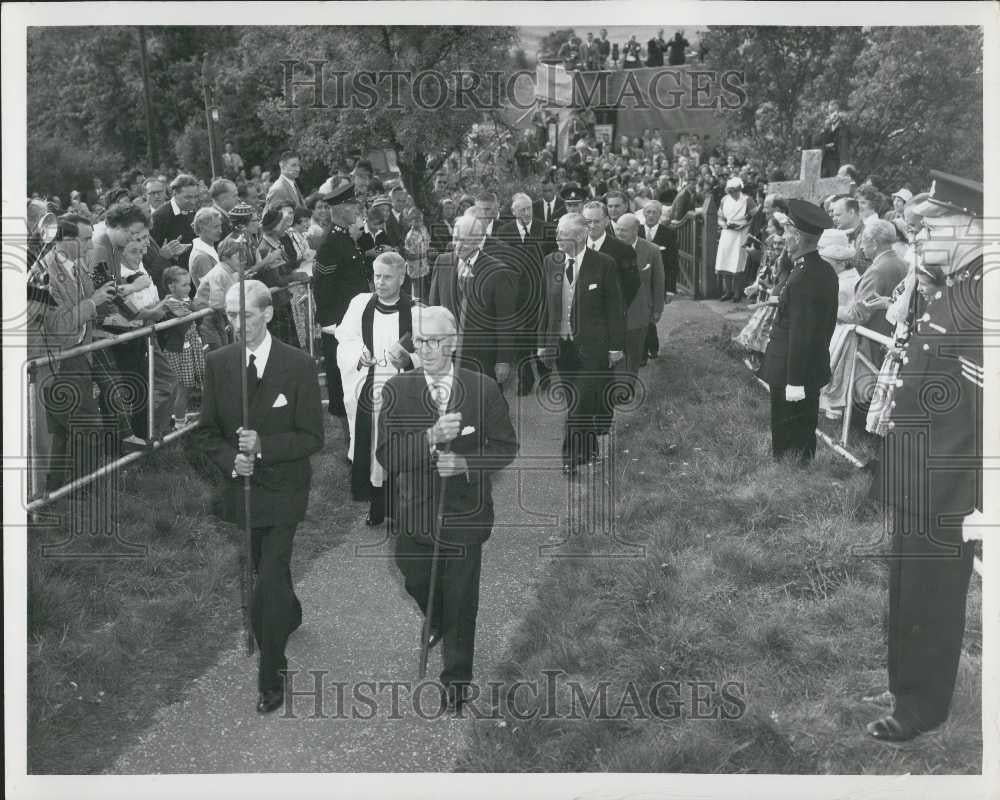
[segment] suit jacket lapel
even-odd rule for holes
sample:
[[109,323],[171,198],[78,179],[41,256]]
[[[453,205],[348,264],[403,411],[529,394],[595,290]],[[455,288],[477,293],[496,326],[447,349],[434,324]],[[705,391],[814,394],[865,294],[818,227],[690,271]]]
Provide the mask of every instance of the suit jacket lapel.
[[[283,385],[283,377],[287,367],[287,361],[281,357],[280,346],[272,334],[272,345],[262,379],[249,407],[248,419],[251,423],[258,424],[262,419],[267,410],[271,408]],[[237,348],[238,352],[242,353],[241,349]]]

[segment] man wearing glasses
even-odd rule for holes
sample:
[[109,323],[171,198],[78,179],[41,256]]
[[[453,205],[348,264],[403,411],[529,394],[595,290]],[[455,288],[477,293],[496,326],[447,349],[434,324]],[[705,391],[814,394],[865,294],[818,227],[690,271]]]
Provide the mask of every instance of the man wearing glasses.
[[430,629],[430,647],[443,640],[442,699],[453,711],[470,698],[482,548],[493,528],[492,475],[512,462],[517,453],[517,439],[510,420],[508,406],[493,378],[452,363],[459,335],[453,314],[441,305],[413,309],[413,341],[421,366],[390,378],[383,389],[376,457],[388,475],[395,506],[389,519],[391,533],[398,535],[395,557],[407,590],[425,615],[428,609],[435,537],[439,546]]

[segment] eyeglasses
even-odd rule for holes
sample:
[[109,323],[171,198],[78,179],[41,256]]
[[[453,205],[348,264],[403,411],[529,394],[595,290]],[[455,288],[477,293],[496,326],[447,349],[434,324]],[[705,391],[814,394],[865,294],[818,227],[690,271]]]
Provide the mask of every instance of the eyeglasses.
[[426,345],[432,349],[440,349],[443,343],[447,341],[449,337],[431,338],[427,338],[415,337],[413,340],[414,345],[417,349]]

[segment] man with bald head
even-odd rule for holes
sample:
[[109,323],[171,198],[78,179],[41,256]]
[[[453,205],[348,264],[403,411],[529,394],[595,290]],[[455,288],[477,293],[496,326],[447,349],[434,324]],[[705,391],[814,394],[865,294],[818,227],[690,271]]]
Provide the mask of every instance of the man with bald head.
[[[302,607],[295,595],[290,572],[293,539],[297,525],[305,518],[311,479],[310,456],[322,448],[324,438],[322,409],[315,365],[308,353],[272,338],[266,327],[274,314],[269,290],[261,281],[245,281],[245,313],[241,319],[238,282],[225,295],[225,312],[238,341],[207,354],[198,436],[201,446],[223,475],[223,520],[235,525],[244,526],[243,477],[250,476],[250,521],[256,578],[251,611],[253,630],[259,651],[257,712],[274,712],[283,702],[286,639],[302,622]],[[246,428],[242,422],[241,371],[247,371],[248,418]]]
[[477,371],[497,380],[501,387],[509,380],[514,359],[515,324],[517,317],[517,283],[515,271],[485,251],[486,219],[471,209],[455,222],[455,250],[441,254],[436,260],[429,295],[429,303],[446,307],[455,318],[457,326],[459,363],[466,368]]
[[449,708],[455,709],[472,697],[473,657],[478,604],[482,545],[491,535],[493,524],[492,476],[515,458],[518,443],[509,416],[509,410],[496,382],[488,375],[459,366],[453,361],[459,339],[455,316],[446,307],[434,306],[413,309],[413,342],[420,367],[391,377],[383,389],[376,458],[386,471],[394,497],[389,524],[391,533],[397,536],[396,559],[407,590],[423,614],[427,615],[435,539],[440,547],[430,622],[430,647],[443,640],[442,695]]

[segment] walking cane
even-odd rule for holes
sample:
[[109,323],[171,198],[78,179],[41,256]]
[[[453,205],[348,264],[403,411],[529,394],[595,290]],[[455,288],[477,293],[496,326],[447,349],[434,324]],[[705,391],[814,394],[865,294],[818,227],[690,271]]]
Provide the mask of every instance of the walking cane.
[[[243,475],[244,535],[244,555],[240,578],[240,584],[246,651],[247,656],[252,656],[255,651],[255,642],[252,621],[252,609],[254,589],[253,582],[253,559],[251,513],[251,475]],[[245,274],[246,264],[239,269],[239,301],[241,352],[240,362],[242,430],[248,429],[248,408],[247,345],[245,321],[246,298],[245,293]]]

